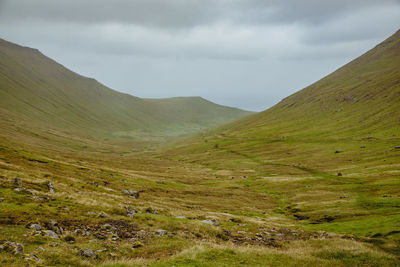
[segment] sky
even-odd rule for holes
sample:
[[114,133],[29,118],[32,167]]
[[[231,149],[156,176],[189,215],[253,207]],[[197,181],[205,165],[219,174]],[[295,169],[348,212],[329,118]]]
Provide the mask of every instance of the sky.
[[53,0],[0,0],[0,38],[22,45],[35,48],[70,69],[82,75],[94,78],[112,89],[145,98],[159,98],[181,96],[199,96],[220,104],[256,111],[265,110],[289,95],[311,84],[377,45],[400,28],[400,0],[285,0],[82,0],[57,1]]

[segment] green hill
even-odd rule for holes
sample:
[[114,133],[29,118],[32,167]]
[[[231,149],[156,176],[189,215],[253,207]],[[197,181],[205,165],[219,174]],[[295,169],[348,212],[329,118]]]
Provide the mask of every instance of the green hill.
[[237,109],[218,105],[198,97],[163,99],[142,99],[126,94],[119,93],[104,86],[95,80],[81,76],[65,68],[61,65],[46,57],[37,50],[19,46],[4,40],[0,40],[0,113],[3,118],[14,118],[14,121],[25,122],[27,127],[32,127],[58,129],[75,133],[111,137],[122,137],[147,138],[171,136],[176,136],[198,132],[210,127],[232,120],[250,113]]
[[[390,244],[392,250],[399,252],[400,187],[400,30],[392,36],[363,55],[310,86],[286,98],[273,107],[263,112],[243,118],[176,145],[168,154],[179,160],[203,165],[215,170],[217,177],[236,177],[246,175],[248,179],[233,179],[230,186],[243,187],[251,192],[265,192],[273,198],[276,206],[274,214],[282,214],[307,228],[367,236],[382,237],[382,245],[388,240],[397,240],[397,246]],[[229,176],[217,175],[226,172]]]

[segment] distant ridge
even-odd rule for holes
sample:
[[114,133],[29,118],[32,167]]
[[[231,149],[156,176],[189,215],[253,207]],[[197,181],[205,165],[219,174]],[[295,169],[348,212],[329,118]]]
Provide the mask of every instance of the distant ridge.
[[21,121],[33,127],[62,129],[65,131],[110,137],[148,138],[152,136],[160,137],[165,136],[176,136],[198,132],[210,127],[224,123],[251,113],[238,109],[218,105],[201,98],[142,99],[115,91],[108,88],[93,79],[81,76],[67,69],[61,65],[40,53],[39,50],[25,47],[0,39],[0,118],[14,118],[14,121]]

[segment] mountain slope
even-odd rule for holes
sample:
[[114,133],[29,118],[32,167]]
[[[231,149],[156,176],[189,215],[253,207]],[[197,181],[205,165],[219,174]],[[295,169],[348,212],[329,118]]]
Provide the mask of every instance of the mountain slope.
[[116,136],[137,137],[138,134],[163,136],[175,136],[199,131],[232,120],[250,113],[238,109],[217,105],[198,97],[154,100],[143,99],[113,91],[92,79],[81,76],[65,68],[61,65],[46,57],[37,50],[19,46],[0,39],[0,109],[3,117],[13,117],[18,121],[24,121],[33,127],[45,127],[64,129],[77,133],[93,134],[105,136]]
[[215,170],[215,177],[231,181],[231,188],[243,188],[252,192],[264,192],[270,195],[277,207],[271,212],[271,216],[284,216],[307,228],[371,237],[375,235],[383,237],[378,241],[384,247],[386,243],[395,242],[389,250],[396,253],[400,251],[399,223],[400,217],[400,30],[391,37],[363,55],[312,85],[286,98],[273,107],[263,112],[246,117],[175,145],[167,151],[169,156],[184,162],[193,162]]
[[316,134],[326,136],[350,135],[365,136],[371,133],[385,135],[385,132],[399,133],[400,111],[400,30],[392,36],[363,55],[324,78],[308,87],[286,98],[272,108],[226,127],[227,131],[235,134],[252,136],[273,134],[287,135],[302,135],[309,136],[311,130]]

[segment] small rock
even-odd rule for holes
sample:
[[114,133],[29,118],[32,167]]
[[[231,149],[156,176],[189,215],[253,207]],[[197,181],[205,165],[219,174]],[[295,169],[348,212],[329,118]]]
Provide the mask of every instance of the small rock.
[[162,229],[159,229],[155,231],[158,235],[162,237],[163,236],[167,234],[167,231]]
[[202,221],[202,222],[216,226],[219,226],[219,224],[217,220],[213,219],[206,219]]
[[183,216],[178,216],[174,218],[178,219],[187,219],[187,217]]
[[131,246],[134,248],[138,248],[143,246],[143,243],[139,242],[141,241],[138,241],[134,242],[135,243]]
[[127,180],[126,179],[122,179],[123,182],[127,182]]
[[237,233],[243,235],[247,233],[244,231],[237,231]]
[[156,214],[158,214],[158,211],[151,208],[147,208],[145,211],[145,213]]
[[400,146],[396,146],[393,148],[397,149],[400,149]]
[[47,184],[49,191],[51,194],[54,194],[55,192],[54,186],[52,182],[50,181],[48,181]]
[[62,235],[63,233],[63,228],[58,226],[58,223],[56,221],[52,220],[48,223],[47,222],[46,229],[47,229],[52,231],[58,234],[58,235]]
[[26,260],[40,262],[43,260],[39,259],[37,255],[33,253],[30,253],[29,257],[25,257],[24,259]]
[[100,253],[106,252],[109,250],[105,249],[98,249],[97,252]]
[[75,243],[75,238],[73,236],[69,236],[69,235],[65,237],[64,240],[69,243],[71,244]]
[[106,233],[98,232],[94,234],[94,237],[98,239],[103,240],[107,239],[107,235]]
[[7,241],[3,241],[5,242],[1,245],[0,246],[0,251],[4,251],[7,252],[12,253],[15,255],[23,253],[24,249],[24,246],[20,243]]
[[0,203],[4,201],[6,199],[4,197],[0,197]]
[[111,216],[106,213],[104,212],[99,212],[97,216],[97,217],[104,218],[108,218]]
[[340,199],[344,199],[349,198],[347,195],[344,195],[340,196]]
[[136,199],[140,198],[139,197],[139,192],[134,190],[123,190],[122,193],[123,193],[130,196],[131,197],[135,198]]
[[41,227],[40,223],[33,223],[35,224],[31,224],[29,227],[29,228],[34,230],[37,231],[41,231],[42,227]]
[[335,154],[341,153],[343,151],[339,150],[337,150],[336,149]]
[[58,245],[58,243],[56,242],[51,242],[50,245],[52,247],[57,247]]
[[15,186],[20,187],[22,187],[22,179],[18,177],[17,177],[13,179],[12,182]]
[[116,241],[120,238],[116,235],[113,235],[111,239],[112,241]]
[[367,148],[365,147],[367,146],[364,145],[360,146],[360,148]]
[[110,253],[107,255],[113,259],[114,259],[118,256],[117,255],[113,253]]
[[89,249],[84,249],[86,250],[79,250],[78,255],[81,256],[89,258],[96,259],[98,258],[98,256],[93,250]]
[[45,235],[48,237],[56,239],[59,239],[59,236],[54,231],[50,230],[44,230]]
[[337,176],[341,177],[342,175],[342,173],[340,172],[336,174],[338,175]]
[[128,206],[129,207],[126,207],[127,216],[131,218],[133,218],[135,216],[136,210]]

